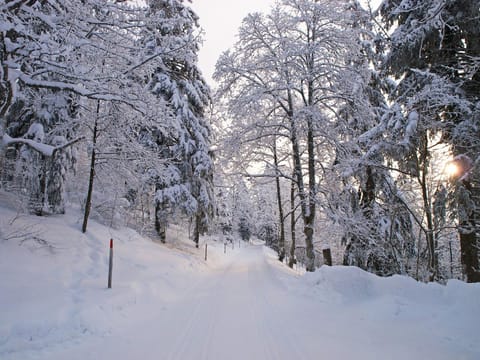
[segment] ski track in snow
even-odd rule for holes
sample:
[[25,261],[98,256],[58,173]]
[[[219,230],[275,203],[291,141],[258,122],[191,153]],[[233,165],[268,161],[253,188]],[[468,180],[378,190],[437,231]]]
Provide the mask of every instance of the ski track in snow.
[[215,289],[217,285],[222,279],[220,278],[213,287],[208,288],[208,284],[201,287],[197,285],[194,290],[189,292],[188,299],[197,298],[196,301],[177,308],[178,316],[185,310],[185,316],[179,318],[179,324],[184,324],[177,335],[172,349],[167,357],[169,359],[183,359],[188,358],[188,352],[192,344],[195,344],[195,351],[198,359],[208,359],[208,351],[211,345],[213,336],[213,332],[215,324],[215,315],[210,308],[219,306],[217,297],[213,296],[206,297],[204,294],[198,297],[198,293],[204,288],[203,292],[208,292]]
[[[173,360],[192,359],[249,359],[260,358],[268,360],[283,358],[279,351],[279,340],[288,340],[284,338],[275,338],[276,331],[268,323],[269,318],[265,314],[267,308],[274,310],[265,299],[265,295],[271,288],[265,278],[266,263],[262,262],[263,257],[262,248],[257,246],[243,250],[243,257],[239,264],[232,263],[226,268],[213,275],[191,293],[194,304],[186,317],[181,320],[185,323],[172,348],[165,358]],[[281,314],[273,313],[275,317],[281,317]]]
[[[288,326],[292,323],[290,317],[295,313],[292,308],[287,312],[279,306],[285,298],[288,297],[287,290],[274,274],[270,265],[267,263],[264,257],[255,271],[250,271],[252,289],[252,293],[256,291],[255,289],[269,289],[266,291],[257,291],[258,300],[256,305],[259,313],[263,315],[263,319],[259,323],[263,325],[263,333],[268,334],[270,344],[275,348],[275,344],[281,342],[283,349],[283,353],[272,353],[276,355],[268,359],[274,359],[286,358],[291,359],[307,359],[298,346],[300,339],[294,326]],[[267,313],[264,309],[271,309]]]

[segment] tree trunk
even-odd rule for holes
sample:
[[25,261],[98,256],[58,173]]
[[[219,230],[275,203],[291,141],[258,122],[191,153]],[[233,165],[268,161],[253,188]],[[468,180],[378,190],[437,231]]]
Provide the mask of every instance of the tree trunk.
[[273,151],[275,171],[276,173],[275,179],[276,183],[277,201],[279,213],[280,236],[278,246],[278,258],[280,262],[283,262],[285,255],[285,235],[284,216],[282,202],[281,194],[280,181],[278,167],[278,159],[276,142],[276,138],[274,138],[273,145]]
[[31,165],[35,166],[34,167],[31,181],[29,190],[29,203],[28,207],[30,213],[39,216],[43,216],[43,210],[45,202],[45,198],[46,182],[45,175],[46,171],[45,166],[45,157],[42,155],[31,150],[33,159]]
[[[468,209],[467,218],[460,222],[459,230],[461,257],[461,261],[466,280],[469,283],[473,283],[480,282],[480,274],[478,246],[478,241],[476,233],[476,228],[475,209]],[[471,199],[473,190],[471,183],[467,180],[463,180],[462,182],[467,194]]]
[[332,266],[332,261],[331,250],[330,248],[326,248],[322,250],[323,255],[324,259],[324,264],[328,266]]
[[100,101],[97,101],[97,105],[96,114],[93,131],[92,146],[92,150],[90,166],[89,184],[85,206],[84,217],[82,227],[82,232],[85,233],[87,229],[88,220],[91,208],[91,203],[93,190],[93,186],[95,174],[96,151],[96,147],[98,132],[98,122],[100,107]]
[[302,216],[304,223],[304,229],[306,248],[306,271],[314,271],[314,265],[315,255],[313,249],[313,236],[314,230],[313,225],[314,215],[311,211],[311,202],[305,193],[305,189],[304,185],[300,159],[300,155],[299,148],[295,132],[292,137],[293,153],[294,157],[295,169],[301,204]]
[[162,243],[166,243],[166,217],[165,212],[161,204],[160,203],[156,203],[155,208],[155,227],[156,231],[159,236]]
[[194,230],[193,239],[195,243],[196,248],[199,248],[200,227],[200,222],[201,220],[199,215],[196,215],[195,218],[195,223]]
[[[301,211],[302,217],[304,224],[304,232],[306,236],[305,240],[306,244],[310,242],[312,244],[313,230],[309,228],[308,220],[309,216],[307,201],[304,186],[303,177],[300,160],[300,155],[299,148],[296,136],[296,131],[292,130],[292,145],[294,161],[295,175],[297,182],[299,196],[301,203]],[[309,269],[311,268],[309,266],[306,271],[314,271]],[[294,125],[291,126],[294,127]]]
[[[301,159],[299,146],[296,129],[296,125],[293,119],[293,114],[291,114],[291,138],[295,173],[301,204],[301,211],[304,224],[304,229],[306,248],[306,270],[314,272],[315,268],[314,269],[315,254],[313,248],[314,218],[315,216],[315,200],[311,198],[315,192],[311,189],[315,187],[315,184],[310,184],[310,190],[308,196],[305,192],[305,187],[303,179],[303,174],[301,164]],[[314,178],[314,174],[310,173],[313,164],[314,169],[314,158],[311,157],[313,146],[313,134],[309,128],[308,135],[308,157],[309,178]]]
[[290,268],[293,268],[293,266],[296,262],[295,256],[296,238],[295,225],[296,227],[295,210],[295,183],[292,179],[291,184],[290,198],[291,212],[291,236],[290,257],[289,262],[288,264]]
[[463,223],[459,231],[461,254],[461,261],[464,273],[466,277],[466,282],[471,283],[480,282],[480,276],[478,258],[477,241],[476,236],[474,231],[468,230],[466,228],[469,224]]
[[306,217],[304,234],[305,232],[306,252],[307,259],[306,270],[309,271],[315,271],[315,256],[313,242],[314,227],[316,208],[316,190],[315,167],[315,159],[314,140],[312,119],[310,117],[308,120],[307,142],[308,158],[309,184],[308,205],[308,213]]
[[426,182],[427,182],[428,162],[429,153],[428,148],[428,139],[426,133],[423,137],[423,147],[420,160],[422,164],[419,168],[421,175],[419,178],[419,182],[421,187],[423,203],[427,227],[426,236],[428,255],[429,281],[435,281],[438,276],[438,266],[435,241],[434,236],[434,228],[431,201]]
[[65,214],[65,201],[64,197],[65,189],[65,174],[67,170],[65,164],[65,155],[61,152],[56,151],[47,162],[46,165],[49,170],[49,175],[46,186],[46,202],[50,210],[54,214]]

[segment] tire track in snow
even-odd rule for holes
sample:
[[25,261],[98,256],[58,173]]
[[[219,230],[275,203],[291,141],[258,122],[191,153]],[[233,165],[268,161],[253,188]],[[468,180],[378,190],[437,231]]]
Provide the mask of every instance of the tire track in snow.
[[264,256],[261,247],[253,247],[241,250],[245,256],[219,273],[214,274],[201,285],[191,292],[190,299],[178,306],[174,313],[195,302],[188,312],[177,319],[177,329],[176,340],[166,359],[170,360],[187,359],[193,358],[210,360],[219,359],[280,359],[284,358],[279,350],[279,340],[274,336],[275,332],[269,322],[270,316],[265,314],[268,305],[259,294],[263,291],[261,287],[265,284],[264,279],[266,275],[262,273],[268,270],[263,264]]
[[[281,359],[277,350],[276,352],[275,342],[268,328],[265,320],[264,309],[261,308],[258,301],[254,301],[252,300],[251,304],[252,304],[251,308],[257,321],[256,331],[259,339],[263,342],[263,351],[264,353],[262,358],[266,360],[273,359]],[[252,291],[256,289],[257,288],[252,288]],[[254,297],[256,294],[254,291]]]
[[[214,290],[219,288],[220,283],[224,281],[225,274],[229,268],[210,284],[211,278],[198,284],[190,293],[187,299],[190,304],[192,299],[197,300],[192,309],[186,316],[182,317],[182,323],[186,324],[184,328],[180,333],[172,349],[166,358],[169,360],[181,360],[189,358],[194,355],[196,359],[211,359],[210,354],[212,348],[214,336],[214,332],[218,314],[224,311],[217,311],[222,308],[222,304],[218,293],[214,293]],[[192,342],[196,342],[197,353],[193,354],[189,354],[195,346]],[[197,296],[200,292],[204,293],[199,296]]]
[[289,321],[293,313],[284,311],[293,309],[291,308],[281,308],[280,304],[290,296],[283,284],[274,273],[272,266],[267,261],[263,254],[263,247],[257,250],[262,252],[262,256],[259,256],[259,261],[256,265],[255,272],[252,272],[252,280],[251,284],[258,297],[256,305],[259,309],[263,309],[262,315],[263,319],[263,333],[268,334],[269,342],[276,344],[275,356],[271,359],[280,359],[284,358],[301,360],[302,359],[309,359],[300,348],[298,344],[301,343],[300,337],[292,324],[296,322]]

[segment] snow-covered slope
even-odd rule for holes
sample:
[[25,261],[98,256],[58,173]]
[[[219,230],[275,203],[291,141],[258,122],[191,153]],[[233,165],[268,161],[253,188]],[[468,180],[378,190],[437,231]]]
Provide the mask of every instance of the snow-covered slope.
[[[203,248],[196,250],[179,227],[170,233],[176,244],[167,246],[157,244],[128,229],[112,230],[91,221],[87,235],[80,232],[80,215],[75,213],[59,217],[40,218],[23,216],[13,221],[17,231],[13,232],[8,222],[16,216],[14,212],[0,207],[1,232],[10,240],[0,242],[0,359],[143,359],[314,359],[318,358],[357,359],[480,359],[479,331],[480,309],[480,286],[450,280],[449,285],[421,284],[404,277],[380,278],[355,268],[323,267],[313,274],[305,274],[290,270],[276,261],[273,252],[258,245],[229,246],[225,255],[223,243],[208,239],[208,262],[203,261]],[[110,238],[114,239],[114,260],[113,289],[107,289],[108,247]]]
[[[108,336],[116,326],[119,319],[137,315],[135,311],[149,304],[161,308],[163,303],[175,301],[194,283],[199,275],[208,270],[199,254],[183,252],[165,247],[141,237],[129,228],[116,231],[100,225],[92,221],[86,234],[80,233],[81,218],[80,214],[43,218],[31,216],[18,216],[13,212],[0,208],[3,233],[9,237],[20,236],[0,243],[0,359],[10,358],[19,359],[52,346],[59,346],[63,343],[76,342],[90,336]],[[109,245],[110,238],[114,238],[114,259],[113,288],[107,290]],[[13,226],[8,223],[15,218]]]

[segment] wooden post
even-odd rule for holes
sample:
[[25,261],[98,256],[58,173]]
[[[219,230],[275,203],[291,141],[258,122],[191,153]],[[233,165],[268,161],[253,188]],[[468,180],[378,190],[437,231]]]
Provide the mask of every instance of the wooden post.
[[112,279],[113,261],[113,239],[110,239],[110,250],[109,261],[109,265],[108,284],[108,288],[111,288],[112,286]]
[[452,244],[450,240],[449,242],[449,246],[450,262],[450,268],[451,278],[453,278],[453,261]]
[[331,252],[330,248],[326,248],[322,250],[324,260],[324,264],[328,266],[332,266],[332,259]]
[[208,245],[209,244],[205,243],[205,261],[207,261],[207,253]]
[[226,246],[227,246],[226,242],[224,242],[224,254],[226,254]]

